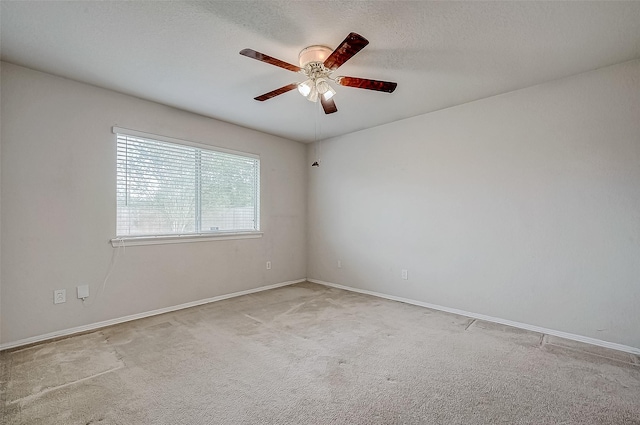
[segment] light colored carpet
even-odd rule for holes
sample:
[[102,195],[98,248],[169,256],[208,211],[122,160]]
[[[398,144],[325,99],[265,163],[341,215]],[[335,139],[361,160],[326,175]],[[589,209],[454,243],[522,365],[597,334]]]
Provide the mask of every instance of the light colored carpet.
[[1,354],[2,367],[3,424],[101,424],[561,424],[640,424],[640,361],[634,356],[422,308],[308,283],[304,283],[110,327],[96,332]]

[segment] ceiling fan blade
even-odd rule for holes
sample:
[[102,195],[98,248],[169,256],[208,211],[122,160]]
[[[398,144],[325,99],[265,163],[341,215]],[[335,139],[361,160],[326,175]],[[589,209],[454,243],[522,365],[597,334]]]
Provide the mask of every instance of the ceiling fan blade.
[[370,42],[360,35],[352,32],[341,43],[324,62],[324,66],[328,69],[333,71],[339,67],[365,47]]
[[347,86],[352,87],[386,92],[391,94],[396,88],[398,83],[392,82],[383,81],[353,77],[349,77],[341,76],[342,77],[337,77],[335,81],[339,84],[343,86]]
[[285,62],[262,53],[256,51],[251,49],[244,49],[238,53],[242,54],[241,55],[264,62],[273,65],[295,72],[300,72],[301,68],[295,65]]
[[260,101],[264,101],[287,92],[295,89],[298,87],[298,83],[293,83],[288,85],[287,85],[264,94],[254,98],[255,100]]
[[337,112],[337,108],[333,99],[334,98],[331,98],[327,100],[325,100],[324,96],[321,95],[320,98],[321,103],[324,110],[325,114],[329,114]]

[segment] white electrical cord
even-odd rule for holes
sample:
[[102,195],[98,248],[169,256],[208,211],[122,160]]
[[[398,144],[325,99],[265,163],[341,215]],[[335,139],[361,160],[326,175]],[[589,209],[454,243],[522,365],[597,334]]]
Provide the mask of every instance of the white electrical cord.
[[116,249],[112,251],[112,255],[107,272],[101,286],[93,298],[93,301],[87,303],[85,298],[82,299],[83,307],[91,306],[98,298],[100,294],[104,292],[106,285],[107,281],[111,275],[120,256],[125,254],[126,250],[125,242],[121,239]]

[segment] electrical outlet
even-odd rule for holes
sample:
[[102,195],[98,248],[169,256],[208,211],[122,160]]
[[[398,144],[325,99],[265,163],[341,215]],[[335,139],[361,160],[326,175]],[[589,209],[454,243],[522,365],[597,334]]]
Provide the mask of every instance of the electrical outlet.
[[62,289],[58,290],[54,290],[54,304],[58,304],[67,302],[66,301],[66,291],[65,289]]
[[338,260],[337,262],[337,266],[338,268],[342,268],[342,264],[341,260]]
[[89,297],[89,285],[79,285],[81,286],[77,286],[77,298],[83,300]]
[[402,269],[401,272],[401,278],[404,280],[408,280],[408,270],[406,269]]
[[266,269],[269,270],[271,269],[271,261],[267,261],[266,264]]

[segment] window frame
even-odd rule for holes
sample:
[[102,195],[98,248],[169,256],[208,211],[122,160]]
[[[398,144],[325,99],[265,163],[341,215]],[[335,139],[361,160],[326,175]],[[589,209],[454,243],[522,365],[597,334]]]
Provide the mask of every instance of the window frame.
[[118,142],[118,135],[135,137],[197,148],[210,151],[231,154],[258,160],[257,187],[257,192],[255,212],[256,230],[221,231],[201,232],[178,234],[141,235],[125,236],[117,236],[109,240],[113,247],[144,245],[167,244],[210,241],[211,240],[228,240],[261,238],[263,233],[260,229],[261,204],[260,200],[261,196],[260,155],[256,154],[233,150],[205,144],[149,133],[114,126],[111,131],[115,136],[116,146]]

